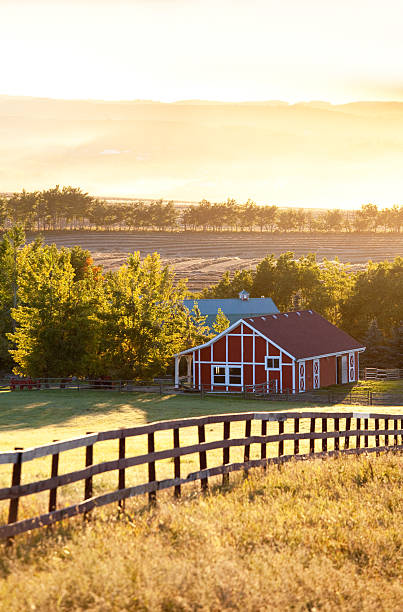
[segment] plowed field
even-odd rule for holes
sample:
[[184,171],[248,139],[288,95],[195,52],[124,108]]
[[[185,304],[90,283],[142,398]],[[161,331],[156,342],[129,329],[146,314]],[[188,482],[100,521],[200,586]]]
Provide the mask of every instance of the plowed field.
[[158,251],[164,261],[173,265],[179,278],[188,278],[190,289],[197,290],[216,282],[226,270],[247,269],[253,268],[266,254],[273,253],[277,256],[286,251],[293,251],[297,257],[312,252],[316,253],[319,260],[324,258],[333,259],[337,256],[343,262],[349,262],[355,267],[363,267],[368,260],[378,261],[403,256],[403,235],[395,234],[319,234],[297,233],[282,234],[258,233],[240,233],[186,232],[180,233],[160,232],[46,232],[44,238],[47,243],[54,243],[59,247],[63,246],[70,247],[77,245],[90,250],[96,263],[102,265],[105,270],[116,269],[125,262],[128,253],[139,250],[142,256]]

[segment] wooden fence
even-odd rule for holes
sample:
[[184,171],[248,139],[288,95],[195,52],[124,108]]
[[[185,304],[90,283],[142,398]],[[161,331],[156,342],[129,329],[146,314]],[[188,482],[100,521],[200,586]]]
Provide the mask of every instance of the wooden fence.
[[205,385],[200,388],[185,387],[179,390],[174,388],[174,382],[169,379],[157,379],[150,381],[117,380],[97,379],[92,380],[86,379],[58,378],[34,379],[0,379],[0,390],[23,391],[60,390],[83,391],[87,390],[121,392],[134,392],[167,394],[188,393],[199,394],[202,399],[206,396],[213,395],[231,395],[238,398],[274,401],[290,401],[321,404],[339,404],[369,406],[376,405],[395,406],[403,406],[403,395],[398,392],[377,392],[369,390],[365,391],[328,390],[323,389],[308,391],[301,393],[292,393],[292,389],[287,389],[282,393],[278,393],[273,383],[264,383],[253,385],[246,385],[239,391],[234,392],[220,391],[211,391],[211,385]]
[[[0,489],[0,500],[9,500],[8,523],[0,527],[0,539],[8,539],[21,533],[90,511],[94,508],[116,502],[122,507],[126,499],[134,496],[148,494],[150,503],[155,502],[157,491],[174,487],[175,497],[180,497],[182,485],[200,480],[203,492],[208,488],[208,479],[222,474],[223,483],[228,482],[230,472],[242,470],[246,473],[250,468],[288,461],[350,453],[354,454],[403,449],[403,415],[383,414],[300,412],[280,413],[258,412],[237,414],[217,415],[157,422],[132,428],[92,433],[82,437],[24,450],[20,449],[0,453],[0,464],[12,466],[11,486]],[[22,497],[49,491],[47,513],[18,521],[19,502]],[[34,459],[50,457],[50,477],[22,484],[23,466]],[[57,509],[58,487],[80,481],[84,481],[84,499],[70,506]],[[82,469],[62,474],[58,473],[60,454],[79,448],[84,448],[85,465]],[[98,442],[116,440],[118,457],[114,460],[94,464],[94,447]],[[93,495],[93,476],[116,471],[116,489],[100,495]],[[125,470],[131,466],[148,465],[148,480],[136,486],[127,487]],[[126,446],[127,439],[147,435],[147,453],[127,457]],[[158,480],[156,476],[156,461],[173,458],[173,478]],[[172,430],[172,443],[167,450],[155,451],[155,433]],[[193,454],[197,455],[199,470],[182,476],[181,457]],[[197,428],[198,444],[180,446],[180,431],[190,427]],[[219,440],[206,441],[206,425],[223,425],[222,435]],[[207,468],[207,451],[222,449],[222,464]],[[243,447],[243,462],[230,463],[230,450],[234,447]],[[231,438],[231,423],[244,422],[244,436]],[[309,453],[300,454],[300,444],[301,440],[309,440]],[[286,455],[283,450],[285,441],[291,441],[292,452]],[[251,445],[256,445],[258,459],[251,459]],[[251,435],[253,422],[259,433]],[[268,423],[272,431],[275,427],[275,433],[268,434]],[[300,427],[301,420],[306,420],[304,427]],[[268,454],[268,445],[275,445]],[[316,441],[320,441],[320,450],[316,446]],[[327,447],[332,439],[332,448]]]
[[403,379],[403,369],[393,368],[386,369],[374,368],[364,368],[364,380],[396,380]]

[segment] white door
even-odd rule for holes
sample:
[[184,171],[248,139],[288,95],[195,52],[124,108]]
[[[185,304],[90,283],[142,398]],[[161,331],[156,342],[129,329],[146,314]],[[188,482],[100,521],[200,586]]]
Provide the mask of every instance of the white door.
[[349,354],[349,382],[354,382],[355,380],[355,356],[354,352],[350,353]]
[[345,355],[341,357],[342,361],[342,384],[344,384],[348,382],[348,367],[347,356]]
[[319,389],[320,387],[320,363],[319,359],[315,359],[313,362],[313,388],[315,389]]

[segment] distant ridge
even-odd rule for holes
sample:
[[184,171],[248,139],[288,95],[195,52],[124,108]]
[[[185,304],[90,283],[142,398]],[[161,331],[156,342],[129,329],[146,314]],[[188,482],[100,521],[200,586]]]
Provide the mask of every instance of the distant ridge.
[[282,206],[294,205],[307,208],[338,208],[359,207],[362,203],[373,202],[382,207],[403,202],[403,102],[362,101],[338,104],[318,100],[292,103],[277,100],[238,102],[191,100],[168,103],[149,100],[120,101],[90,100],[68,100],[0,95],[0,192],[9,192],[46,188],[56,184],[77,185],[91,193],[113,193],[117,198],[140,192],[147,199],[159,194],[165,199],[185,202],[206,199],[220,201],[230,196],[242,202],[250,198],[261,204],[272,203]]

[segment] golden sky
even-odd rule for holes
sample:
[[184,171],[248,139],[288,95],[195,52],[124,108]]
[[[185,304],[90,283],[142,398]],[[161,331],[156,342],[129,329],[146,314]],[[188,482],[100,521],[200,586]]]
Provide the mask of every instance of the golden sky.
[[355,100],[403,100],[403,0],[144,0],[0,0],[0,94],[36,96],[40,97],[120,100],[149,99],[164,101],[192,99],[239,101],[279,99],[289,101],[320,99],[337,103]]

